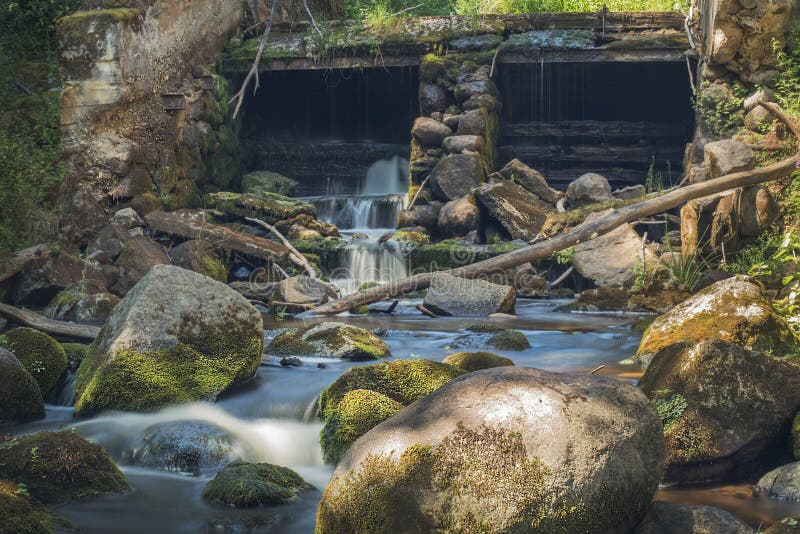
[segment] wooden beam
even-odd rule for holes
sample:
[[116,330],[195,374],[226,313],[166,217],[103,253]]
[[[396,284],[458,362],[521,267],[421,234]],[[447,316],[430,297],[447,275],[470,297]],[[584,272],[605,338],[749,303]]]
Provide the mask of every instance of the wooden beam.
[[31,311],[19,308],[6,304],[0,303],[0,314],[4,315],[24,325],[47,333],[71,338],[92,340],[97,337],[101,328],[97,326],[72,323],[54,320],[45,317]]

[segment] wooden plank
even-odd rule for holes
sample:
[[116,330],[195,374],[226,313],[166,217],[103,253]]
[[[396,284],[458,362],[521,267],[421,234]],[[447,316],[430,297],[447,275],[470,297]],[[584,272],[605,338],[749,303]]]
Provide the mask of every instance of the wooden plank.
[[195,218],[159,211],[153,211],[146,215],[145,219],[149,227],[155,231],[187,239],[201,239],[209,241],[229,253],[237,252],[246,256],[279,263],[285,260],[289,252],[288,248],[271,240],[232,230],[226,227],[199,220]]
[[51,334],[71,338],[93,340],[100,333],[100,327],[91,325],[79,324],[53,320],[40,315],[31,311],[19,308],[6,304],[0,303],[0,314],[5,315],[26,326]]

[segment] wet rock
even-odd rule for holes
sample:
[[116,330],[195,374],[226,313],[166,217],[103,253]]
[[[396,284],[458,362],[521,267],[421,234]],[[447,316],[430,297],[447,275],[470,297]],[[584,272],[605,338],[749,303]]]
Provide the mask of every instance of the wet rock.
[[763,451],[781,437],[781,429],[787,426],[800,405],[800,369],[784,360],[718,339],[691,341],[687,339],[664,348],[656,353],[638,385],[657,404],[662,417],[667,447],[666,480],[685,482],[712,481],[734,476],[751,466]]
[[267,348],[268,353],[278,355],[304,355],[353,360],[371,360],[390,356],[388,346],[377,336],[371,332],[362,328],[334,322],[325,322],[300,328],[287,330],[274,338]]
[[489,115],[485,108],[474,109],[467,111],[460,115],[457,135],[474,135],[481,136],[485,139],[490,137],[490,132],[488,127],[489,121]]
[[300,367],[303,363],[301,359],[297,357],[283,357],[279,362],[281,366],[286,367]]
[[637,353],[637,358],[644,359],[663,348],[683,341],[698,342],[705,339],[718,338],[750,349],[764,351],[779,356],[796,353],[800,347],[800,342],[780,315],[775,312],[759,285],[746,276],[736,276],[715,283],[691,297],[655,320],[645,334]]
[[269,303],[272,308],[284,308],[291,311],[303,311],[312,305],[322,304],[337,296],[335,289],[329,283],[303,275],[284,279],[276,285],[271,295]]
[[644,186],[640,184],[636,184],[638,185],[629,186],[622,189],[615,190],[612,194],[616,198],[620,200],[633,200],[637,199],[642,198],[646,195],[646,190]]
[[[518,367],[504,367],[470,373],[447,384],[377,426],[354,443],[341,460],[320,503],[317,526],[320,533],[358,532],[455,531],[629,532],[645,515],[660,478],[663,458],[663,440],[658,417],[648,400],[632,387],[617,380],[598,376],[558,374]],[[383,510],[379,516],[364,514],[363,510]]]
[[742,142],[726,139],[705,144],[704,151],[705,164],[710,169],[711,177],[715,178],[741,171],[754,169],[755,163],[755,155],[752,149]]
[[728,512],[711,506],[687,506],[675,503],[657,501],[652,504],[646,516],[633,532],[633,534],[673,534],[677,533],[692,534],[716,534],[720,533],[733,534],[754,534],[753,529]]
[[612,200],[611,189],[607,179],[599,174],[593,173],[587,173],[570,183],[565,194],[565,198],[568,205],[571,208],[594,203],[605,202]]
[[[524,333],[518,331],[505,329],[494,324],[485,323],[473,325],[466,329],[471,333],[459,336],[454,341],[453,346],[458,347],[470,347],[481,348],[490,347],[498,350],[515,351],[529,349],[531,346]],[[491,314],[492,318],[504,314]]]
[[474,280],[456,277],[445,273],[438,272],[432,274],[431,283],[424,300],[423,305],[438,315],[453,316],[487,316],[495,312],[513,313],[516,299],[516,293],[512,286],[503,286],[480,280]]
[[434,112],[441,112],[446,108],[447,102],[447,97],[444,88],[437,84],[424,82],[421,82],[419,89],[420,110],[423,115],[430,115]]
[[148,428],[143,436],[141,445],[132,453],[131,462],[135,465],[150,468],[196,474],[210,470],[218,470],[230,462],[238,459],[237,447],[230,435],[226,432],[212,425],[190,421],[183,421],[178,423],[161,424]]
[[43,397],[47,398],[57,384],[62,374],[67,369],[67,358],[63,347],[49,335],[31,328],[23,327],[13,329],[3,334],[0,340],[0,347],[4,348],[11,352],[38,384]]
[[446,137],[450,136],[454,133],[449,128],[440,122],[426,117],[418,117],[415,121],[412,127],[411,134],[414,139],[424,147],[439,147]]
[[442,146],[447,154],[458,154],[466,151],[477,152],[481,152],[485,145],[483,137],[476,135],[458,135],[445,138]]
[[293,470],[280,466],[264,463],[233,462],[220,471],[202,490],[202,497],[218,504],[238,508],[249,508],[287,503],[298,499],[302,493],[313,488]]
[[91,498],[101,495],[120,492],[128,489],[127,481],[103,448],[82,438],[72,431],[42,432],[23,436],[3,443],[0,461],[0,479],[13,480],[20,484],[24,484],[30,495],[46,504],[51,504]]
[[37,383],[14,355],[9,351],[0,347],[0,426],[18,424],[43,418],[45,414],[45,410],[41,392]]
[[438,217],[437,227],[440,234],[446,237],[459,237],[467,235],[470,231],[477,230],[480,225],[480,211],[473,196],[469,195],[449,202],[444,205],[439,212]]
[[20,534],[80,532],[77,528],[66,519],[53,512],[29,495],[25,486],[4,480],[0,480],[0,517],[3,521],[0,525],[4,532]]
[[484,172],[478,160],[474,155],[466,154],[452,154],[441,158],[433,169],[431,176],[432,191],[436,197],[444,201],[451,201],[468,195],[474,187],[478,186],[484,179]]
[[295,191],[298,185],[297,181],[275,172],[269,171],[257,171],[243,176],[241,185],[242,193],[246,195],[260,196],[264,193],[272,193],[285,196],[291,196]]
[[144,222],[135,210],[129,207],[116,211],[112,217],[112,223],[120,226],[127,230],[137,227],[144,226]]
[[795,462],[777,468],[769,472],[765,475],[755,484],[757,494],[795,502],[800,501],[800,462]]
[[84,290],[80,282],[60,292],[41,313],[45,316],[54,319],[63,321],[86,322],[104,322],[111,313],[113,309],[121,300],[118,296],[103,291],[91,293]]
[[75,387],[75,412],[77,416],[91,415],[103,410],[148,411],[170,404],[195,400],[214,400],[221,392],[252,377],[261,361],[263,342],[263,327],[260,313],[241,295],[225,285],[199,274],[173,266],[158,266],[154,267],[126,296],[114,310],[77,372]]
[[197,240],[189,240],[175,247],[170,254],[173,264],[184,269],[190,270],[209,277],[222,283],[226,283],[228,279],[228,269],[220,255],[212,244]]
[[398,227],[416,226],[420,226],[432,231],[437,228],[438,220],[442,204],[438,202],[434,202],[424,205],[416,205],[410,210],[404,210],[400,213]]
[[321,444],[326,461],[336,462],[358,438],[376,425],[395,414],[401,408],[429,394],[457,376],[464,374],[463,370],[447,364],[422,359],[414,360],[404,360],[350,368],[320,394],[318,416],[326,422],[321,435]]
[[526,165],[517,159],[513,159],[498,172],[503,178],[516,182],[545,202],[554,204],[564,195],[561,192],[551,188],[542,174]]
[[509,233],[513,239],[531,240],[540,233],[549,214],[555,211],[553,206],[541,200],[518,184],[507,180],[505,181],[485,184],[475,189],[474,193],[476,197],[486,208],[491,216],[499,222]]
[[274,193],[262,192],[258,197],[223,191],[205,195],[204,200],[207,206],[215,208],[229,215],[243,217],[255,217],[261,219],[270,224],[289,219],[302,215],[316,216],[316,208],[308,202]]
[[512,366],[514,365],[513,361],[507,358],[488,352],[458,352],[447,356],[442,362],[451,365],[469,372],[499,367]]
[[111,291],[117,295],[123,296],[147,274],[156,265],[168,265],[172,262],[161,247],[146,237],[137,237],[131,239],[125,246],[123,251],[114,263],[119,270],[119,277],[115,284],[111,287]]

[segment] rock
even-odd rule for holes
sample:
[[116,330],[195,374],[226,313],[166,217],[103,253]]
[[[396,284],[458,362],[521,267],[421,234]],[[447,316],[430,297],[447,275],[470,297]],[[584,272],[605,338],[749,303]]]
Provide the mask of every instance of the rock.
[[119,270],[119,277],[116,283],[111,287],[111,291],[119,296],[123,296],[133,287],[156,265],[170,265],[170,260],[161,247],[146,237],[135,237],[128,242],[114,264]]
[[268,353],[276,355],[303,355],[352,360],[372,360],[391,356],[388,346],[377,336],[371,332],[362,328],[334,322],[324,322],[295,329],[288,330],[275,337],[266,349]]
[[205,195],[204,200],[207,206],[219,210],[228,215],[240,217],[253,217],[261,219],[269,224],[273,224],[302,215],[317,216],[316,208],[308,202],[274,193],[262,192],[259,196],[247,195],[223,191]]
[[136,211],[132,208],[128,207],[115,212],[112,217],[112,223],[120,226],[126,230],[129,230],[138,227],[144,226],[144,222]]
[[567,203],[570,208],[578,207],[583,205],[608,201],[613,200],[610,186],[606,178],[596,173],[587,173],[570,183],[565,194],[565,198]]
[[92,261],[103,263],[113,262],[123,251],[131,236],[127,228],[119,224],[114,223],[105,225],[87,246],[87,258]]
[[440,122],[434,120],[426,117],[419,117],[414,122],[411,132],[412,137],[424,147],[440,147],[445,138],[453,134],[452,130]]
[[11,293],[11,301],[18,305],[36,305],[45,306],[59,291],[72,285],[79,280],[85,280],[86,284],[96,288],[104,289],[106,285],[105,277],[97,264],[92,261],[83,261],[76,254],[62,253],[33,261],[17,276]]
[[510,366],[514,365],[513,361],[507,358],[488,352],[458,352],[447,356],[442,362],[451,365],[469,372],[498,367]]
[[652,504],[646,516],[633,532],[633,534],[717,534],[721,533],[732,534],[754,534],[752,529],[729,512],[710,506],[687,506],[675,503],[657,501]]
[[300,226],[326,237],[340,237],[338,229],[334,224],[322,222],[307,214],[301,214],[289,219],[275,223],[276,228],[285,235],[291,232],[293,227]]
[[431,176],[431,187],[435,196],[444,201],[454,200],[470,194],[472,189],[480,184],[484,179],[484,172],[478,160],[474,155],[464,154],[452,154],[441,158],[433,169]]
[[720,251],[723,245],[728,253],[738,249],[739,233],[739,214],[741,189],[736,189],[718,194],[691,200],[680,209],[682,251],[684,255],[695,254],[703,244],[702,251],[707,248],[713,251]]
[[756,492],[761,495],[795,502],[800,501],[800,462],[794,462],[774,469],[763,476],[755,485]]
[[[498,350],[515,351],[524,350],[530,348],[530,344],[524,334],[518,331],[505,329],[494,324],[484,324],[471,325],[467,330],[472,333],[456,337],[453,345],[457,347],[491,347]],[[493,317],[500,314],[492,314]]]
[[423,115],[431,115],[431,113],[444,111],[447,104],[447,97],[444,88],[437,84],[433,83],[429,83],[422,81],[419,87],[419,94],[420,110]]
[[40,419],[45,416],[45,408],[40,389],[37,383],[14,355],[4,348],[0,348],[0,427],[7,425],[14,425]]
[[458,154],[465,151],[480,152],[484,149],[485,142],[483,137],[476,135],[458,135],[445,138],[442,146],[447,154]]
[[[629,532],[644,516],[660,480],[663,458],[661,425],[653,407],[636,389],[615,379],[597,376],[558,374],[521,367],[502,367],[468,374],[449,383],[391,417],[357,440],[339,463],[318,509],[318,533],[383,532]],[[366,514],[364,510],[381,510],[380,515]]]
[[477,230],[480,225],[480,211],[476,204],[475,199],[472,194],[464,197],[448,202],[440,209],[438,216],[438,221],[436,226],[440,234],[446,237],[461,237],[467,235],[470,231]]
[[764,534],[797,534],[800,530],[800,516],[789,516],[775,523],[765,530],[761,531]]
[[157,409],[165,405],[196,400],[213,400],[225,390],[252,377],[261,361],[263,342],[263,328],[261,315],[243,296],[226,286],[207,277],[173,266],[155,266],[126,296],[114,310],[78,369],[75,385],[75,415],[81,416],[91,415],[104,410],[147,411]]
[[713,269],[703,273],[699,278],[695,286],[691,290],[694,294],[710,286],[715,283],[732,277],[733,275],[729,272],[717,269]]
[[548,281],[540,275],[535,267],[529,263],[527,263],[516,267],[509,272],[510,283],[515,289],[519,297],[546,297],[549,293]]
[[248,300],[255,300],[263,302],[268,302],[271,294],[279,283],[277,282],[236,281],[228,284],[229,287],[241,294]]
[[618,286],[613,286],[609,285],[585,290],[580,293],[575,301],[564,306],[564,309],[568,311],[621,311],[628,310],[628,303],[629,295],[627,291]]
[[423,205],[416,205],[410,210],[402,210],[399,217],[398,227],[416,226],[420,226],[432,231],[437,228],[438,218],[443,204],[436,202]]
[[44,316],[61,321],[80,322],[104,322],[110,314],[115,306],[120,302],[120,298],[108,292],[87,293],[83,291],[80,282],[75,285],[61,291],[48,305],[42,312]]
[[2,521],[0,528],[3,532],[17,534],[27,534],[79,532],[77,528],[66,519],[53,512],[28,494],[25,486],[4,480],[0,480],[0,517]]
[[646,194],[646,188],[640,184],[629,186],[622,189],[615,190],[612,194],[616,199],[623,200],[633,200],[643,198]]
[[305,311],[308,306],[326,303],[338,295],[331,285],[321,280],[302,275],[284,279],[278,283],[271,294],[269,303],[271,308],[283,307],[291,311]]
[[135,465],[150,468],[191,473],[197,475],[204,471],[220,469],[230,462],[238,459],[237,445],[228,433],[212,425],[190,421],[180,421],[155,425],[146,430],[141,443],[133,452],[130,462]]
[[462,102],[478,96],[486,94],[491,95],[495,95],[499,94],[497,88],[492,80],[487,77],[456,84],[454,88],[454,95],[457,101]]
[[735,477],[756,461],[761,453],[781,437],[782,428],[786,428],[800,405],[800,369],[786,361],[718,339],[690,340],[689,335],[683,335],[686,340],[667,346],[656,353],[638,385],[656,403],[662,416],[667,447],[666,480],[684,482],[702,482]]
[[780,215],[780,208],[767,188],[763,186],[757,185],[743,189],[741,194],[739,206],[739,223],[738,228],[740,236],[749,237],[756,237],[760,235],[776,221]]
[[67,369],[70,371],[76,371],[82,361],[85,357],[90,347],[90,345],[78,343],[61,343],[61,345],[64,350],[68,360]]
[[774,121],[774,117],[768,110],[761,106],[757,106],[748,112],[745,116],[744,123],[746,128],[757,133],[765,132],[769,130]]
[[697,342],[706,339],[717,338],[740,345],[748,349],[765,351],[778,356],[796,353],[800,347],[800,342],[780,315],[776,313],[758,285],[746,276],[736,276],[715,283],[691,297],[654,321],[645,333],[636,355],[641,360],[665,347],[684,341]]
[[460,115],[457,135],[475,135],[483,137],[485,139],[490,139],[489,122],[489,116],[486,108],[478,108],[480,109],[470,110],[465,112]]
[[267,171],[257,171],[246,175],[242,177],[241,189],[243,194],[259,197],[264,193],[272,193],[284,196],[291,196],[295,191],[299,184],[297,181],[275,172]]
[[744,111],[749,112],[758,107],[760,101],[770,102],[774,102],[774,92],[768,88],[760,88],[744,100]]
[[[645,247],[641,238],[631,226],[626,223],[608,233],[581,243],[575,246],[575,252],[572,263],[579,274],[593,281],[597,286],[630,286],[634,278],[634,268],[637,262],[641,265],[643,255],[649,269],[657,269],[659,265],[658,258],[649,248]],[[609,214],[613,209],[601,212],[593,213],[586,218],[585,222],[589,223],[597,220]]]
[[442,122],[452,130],[455,131],[457,130],[460,119],[460,115],[454,114],[445,113],[442,118]]
[[704,148],[705,165],[710,169],[711,179],[741,171],[750,170],[754,168],[755,164],[755,155],[752,149],[744,143],[728,139],[707,143]]
[[47,398],[53,391],[63,373],[67,367],[67,358],[64,349],[58,342],[48,335],[34,329],[25,327],[19,327],[4,333],[0,341],[0,347],[4,348],[11,352],[38,384],[43,397]]
[[517,159],[513,159],[507,164],[499,172],[503,178],[516,182],[545,202],[555,204],[563,195],[561,192],[551,188],[542,174],[526,165]]
[[233,462],[220,471],[202,490],[202,497],[218,504],[236,508],[249,508],[287,503],[298,499],[301,493],[312,489],[311,485],[306,482],[294,471],[288,468],[265,463],[255,463]]
[[743,37],[743,32],[735,22],[724,20],[716,23],[711,37],[710,48],[708,59],[710,63],[720,65],[726,64],[733,60],[737,53]]
[[184,269],[193,271],[223,283],[227,283],[228,279],[228,269],[213,245],[199,240],[189,240],[173,248],[170,254],[173,264]]
[[427,291],[423,305],[438,315],[455,316],[486,316],[495,312],[513,313],[516,299],[516,293],[512,286],[503,286],[480,280],[474,280],[456,277],[442,272],[432,273],[430,286]]
[[498,221],[509,233],[513,239],[531,240],[539,234],[543,227],[548,215],[555,211],[552,205],[546,203],[516,183],[507,181],[485,184],[475,189],[474,193],[476,197],[487,209],[490,215]]
[[82,438],[71,431],[43,432],[22,436],[2,444],[2,454],[0,458],[0,479],[12,480],[25,486],[31,496],[46,504],[52,504],[84,499],[111,493],[118,493],[128,489],[127,481],[103,448]]
[[399,407],[406,406],[436,390],[455,377],[462,375],[464,371],[447,364],[422,359],[404,360],[350,368],[322,392],[319,399],[318,416],[326,422],[321,435],[321,443],[326,461],[336,462],[357,439],[369,430],[398,411]]

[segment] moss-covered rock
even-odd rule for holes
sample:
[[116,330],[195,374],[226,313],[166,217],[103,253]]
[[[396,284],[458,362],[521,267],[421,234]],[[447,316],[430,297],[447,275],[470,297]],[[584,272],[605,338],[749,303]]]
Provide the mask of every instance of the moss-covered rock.
[[263,193],[259,196],[254,196],[228,192],[208,193],[205,197],[206,205],[217,209],[229,215],[241,217],[256,217],[272,224],[304,214],[316,217],[316,210],[312,204],[299,200],[272,193]]
[[17,438],[0,444],[0,478],[23,484],[33,497],[45,503],[58,503],[128,490],[128,482],[103,448],[82,438],[71,431],[57,432],[42,432]]
[[44,402],[38,385],[14,355],[5,349],[0,348],[0,426],[21,423],[43,418],[45,414]]
[[67,357],[69,369],[77,369],[89,350],[90,345],[78,343],[61,343],[61,345],[64,350]]
[[204,498],[219,504],[236,508],[247,508],[270,505],[280,504],[296,500],[301,492],[309,490],[313,487],[306,482],[293,470],[280,466],[264,463],[233,462],[221,470],[208,484],[201,492]]
[[487,341],[488,345],[498,350],[524,350],[530,348],[531,346],[525,335],[518,331],[510,330],[506,330],[491,335]]
[[59,532],[78,532],[77,528],[64,518],[50,511],[43,505],[30,496],[26,487],[6,480],[0,480],[0,534],[39,534]]
[[507,358],[488,352],[458,352],[447,356],[442,362],[470,372],[497,367],[510,366],[514,365],[513,361]]
[[273,193],[287,196],[293,194],[299,183],[292,179],[275,172],[267,171],[257,171],[243,176],[241,186],[243,194],[259,197],[264,193]]
[[372,428],[398,412],[404,406],[399,403],[380,393],[365,389],[356,389],[346,393],[329,417],[320,435],[320,439],[325,461],[331,463],[336,463],[356,440]]
[[227,283],[228,277],[228,268],[225,263],[222,256],[212,244],[206,243],[199,240],[189,240],[179,245],[172,250],[170,254],[174,265],[193,271],[223,283]]
[[67,357],[65,351],[58,342],[48,335],[31,328],[23,327],[13,329],[0,336],[0,346],[4,347],[14,354],[19,361],[38,384],[43,396],[49,395],[53,390],[67,367]]
[[421,244],[428,243],[430,239],[428,235],[422,232],[411,230],[400,230],[391,235],[391,239],[402,242],[412,243],[417,244]]
[[388,345],[370,331],[360,328],[339,323],[321,323],[301,328],[287,330],[276,337],[267,347],[267,352],[276,355],[307,355],[354,360],[368,360],[391,356]]
[[518,351],[530,348],[531,346],[526,336],[521,332],[513,330],[509,330],[494,324],[488,323],[478,323],[467,328],[468,334],[461,335],[456,338],[453,345],[460,348],[480,348],[489,346],[498,350]]

